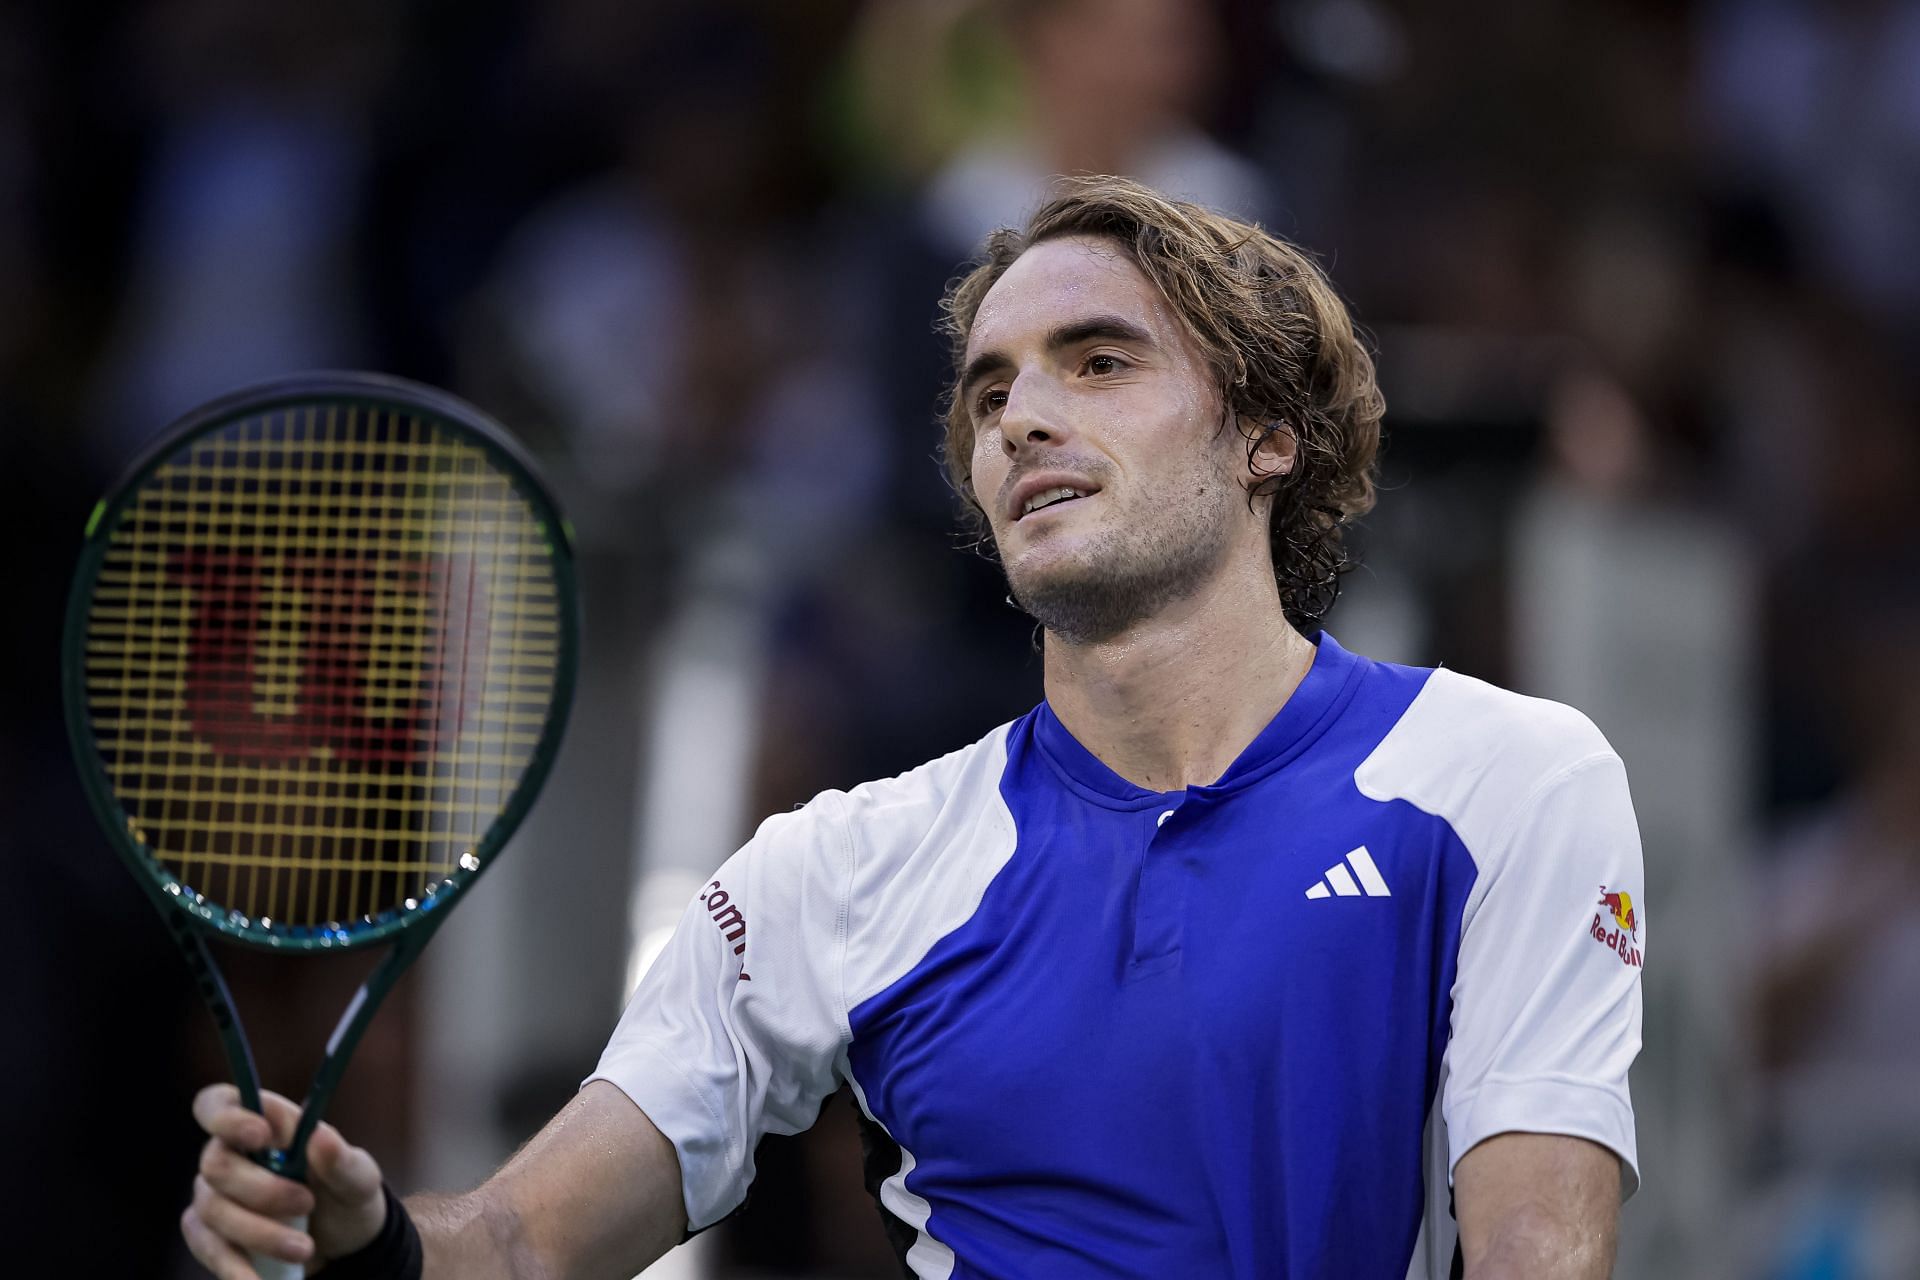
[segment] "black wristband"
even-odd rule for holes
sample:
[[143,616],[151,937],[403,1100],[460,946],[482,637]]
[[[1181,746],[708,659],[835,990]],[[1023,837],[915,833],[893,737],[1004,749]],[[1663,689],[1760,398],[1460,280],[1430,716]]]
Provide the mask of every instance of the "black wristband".
[[386,1216],[380,1231],[369,1243],[350,1255],[331,1261],[310,1280],[421,1280],[423,1268],[423,1249],[417,1230],[403,1204],[390,1187],[382,1184],[386,1207]]

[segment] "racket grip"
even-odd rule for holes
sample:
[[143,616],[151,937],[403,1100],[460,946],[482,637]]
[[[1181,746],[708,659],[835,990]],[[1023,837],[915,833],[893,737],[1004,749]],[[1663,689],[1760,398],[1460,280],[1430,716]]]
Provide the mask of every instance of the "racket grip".
[[[260,1280],[304,1280],[305,1272],[304,1264],[258,1254],[250,1254],[249,1261]],[[308,1218],[303,1215],[286,1221],[286,1225],[303,1232],[307,1230]]]

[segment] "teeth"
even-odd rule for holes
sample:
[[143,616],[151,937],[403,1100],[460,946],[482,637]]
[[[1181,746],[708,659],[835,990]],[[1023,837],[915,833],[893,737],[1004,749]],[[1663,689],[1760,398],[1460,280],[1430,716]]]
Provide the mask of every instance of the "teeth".
[[1067,486],[1060,486],[1037,494],[1030,498],[1023,507],[1021,514],[1023,516],[1062,498],[1080,498],[1086,496],[1083,492]]

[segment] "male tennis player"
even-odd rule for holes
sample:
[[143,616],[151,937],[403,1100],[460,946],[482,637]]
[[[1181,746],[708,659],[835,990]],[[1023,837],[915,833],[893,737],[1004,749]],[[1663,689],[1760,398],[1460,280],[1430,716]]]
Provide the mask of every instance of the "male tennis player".
[[[957,353],[947,452],[957,486],[989,527],[1017,601],[1045,626],[1045,702],[1025,717],[923,768],[772,817],[706,884],[628,1006],[596,1070],[571,1104],[483,1187],[461,1196],[393,1199],[372,1160],[325,1127],[313,1138],[311,1192],[246,1161],[270,1133],[223,1085],[201,1093],[194,1112],[211,1137],[183,1230],[196,1255],[223,1277],[247,1276],[244,1249],[324,1262],[324,1277],[625,1276],[743,1202],[761,1135],[805,1129],[840,1082],[849,1083],[881,1141],[872,1180],[907,1269],[916,1277],[1235,1277],[1604,1277],[1611,1267],[1619,1202],[1638,1180],[1626,1073],[1640,1043],[1641,855],[1621,761],[1582,715],[1450,673],[1372,663],[1316,629],[1338,579],[1340,523],[1369,507],[1382,401],[1345,309],[1311,262],[1261,230],[1113,179],[1075,183],[1017,232],[1001,231],[945,301]],[[311,1210],[311,1237],[274,1221]]]

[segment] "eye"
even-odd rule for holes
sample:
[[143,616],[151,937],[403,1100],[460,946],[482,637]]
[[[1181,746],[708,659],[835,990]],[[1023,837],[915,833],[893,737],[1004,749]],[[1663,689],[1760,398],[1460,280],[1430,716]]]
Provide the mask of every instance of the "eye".
[[1005,389],[996,387],[988,389],[980,394],[975,403],[976,413],[982,417],[990,416],[1004,407],[1007,397]]
[[1096,376],[1102,376],[1120,371],[1125,363],[1115,356],[1104,354],[1097,354],[1089,357],[1085,363],[1087,372]]

